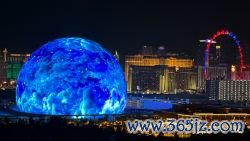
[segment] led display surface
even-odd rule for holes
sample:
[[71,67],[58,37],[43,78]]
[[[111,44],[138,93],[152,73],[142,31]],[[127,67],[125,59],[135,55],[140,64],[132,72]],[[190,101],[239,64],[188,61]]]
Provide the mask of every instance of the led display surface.
[[79,115],[102,114],[118,114],[122,112],[126,104],[126,84],[123,72],[119,64],[112,54],[105,50],[98,44],[92,41],[80,38],[75,38],[63,38],[52,41],[42,46],[34,52],[31,55],[23,66],[18,76],[16,92],[16,101],[18,110],[24,112],[39,114],[62,115]]

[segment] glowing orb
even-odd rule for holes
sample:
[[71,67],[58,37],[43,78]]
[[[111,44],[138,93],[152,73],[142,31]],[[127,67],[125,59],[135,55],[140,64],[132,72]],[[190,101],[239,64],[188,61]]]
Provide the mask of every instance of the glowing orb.
[[31,113],[40,114],[65,115],[78,115],[101,114],[118,114],[122,112],[125,106],[127,94],[126,93],[126,84],[123,72],[117,60],[107,51],[98,44],[92,41],[80,38],[61,38],[48,43],[44,45],[31,54],[27,61],[23,66],[21,70],[17,81],[16,96],[16,101],[18,110]]

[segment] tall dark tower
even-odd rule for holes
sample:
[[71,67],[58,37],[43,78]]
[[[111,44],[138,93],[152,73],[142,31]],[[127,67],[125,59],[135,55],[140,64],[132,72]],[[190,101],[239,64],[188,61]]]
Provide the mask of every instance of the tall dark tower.
[[[205,52],[207,45],[210,41],[211,40],[199,40],[198,47],[196,53],[196,64],[200,66],[203,66],[204,65],[205,57],[204,59]],[[211,51],[213,52],[213,50],[215,47],[216,42],[214,41],[212,41],[212,44],[210,48],[209,60],[209,64],[210,64],[214,61],[210,61],[215,59],[213,59],[214,57],[213,53],[211,53]]]
[[209,65],[212,66],[217,66],[221,64],[221,45],[217,44],[212,45],[210,46],[209,55]]
[[7,49],[6,48],[3,50],[1,50],[0,57],[0,84],[7,80],[7,75],[6,77],[7,71],[6,67],[7,69]]
[[4,60],[5,63],[7,60],[7,52],[8,52],[6,48],[3,50]]
[[215,49],[216,51],[216,57],[215,55],[216,65],[217,65],[221,64],[221,46],[220,45],[216,45]]
[[119,63],[119,58],[120,60],[119,55],[116,49],[114,56]]

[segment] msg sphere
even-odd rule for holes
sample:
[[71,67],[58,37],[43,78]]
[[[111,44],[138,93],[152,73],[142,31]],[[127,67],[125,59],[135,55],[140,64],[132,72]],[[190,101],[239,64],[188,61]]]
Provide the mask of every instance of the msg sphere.
[[24,112],[39,114],[64,115],[80,115],[103,114],[117,114],[122,113],[126,104],[126,84],[123,72],[119,64],[114,57],[114,56],[104,49],[98,44],[92,41],[80,38],[75,38],[63,38],[52,41],[42,46],[33,53],[31,55],[21,69],[17,82],[16,95],[16,101],[18,110]]

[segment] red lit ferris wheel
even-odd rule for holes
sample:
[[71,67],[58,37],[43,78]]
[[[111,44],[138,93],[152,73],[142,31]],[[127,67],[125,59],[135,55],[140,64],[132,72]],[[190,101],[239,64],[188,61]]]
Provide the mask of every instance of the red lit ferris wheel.
[[230,32],[227,30],[222,30],[218,31],[214,34],[212,36],[208,41],[208,43],[207,43],[205,52],[204,61],[203,69],[204,77],[206,80],[208,77],[207,72],[207,68],[209,60],[209,53],[210,47],[213,42],[214,41],[220,36],[227,36],[233,39],[234,42],[236,43],[239,55],[239,68],[238,79],[242,78],[241,77],[244,66],[243,56],[242,49],[240,45],[240,41],[236,38],[236,35],[231,32]]

